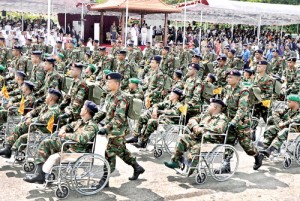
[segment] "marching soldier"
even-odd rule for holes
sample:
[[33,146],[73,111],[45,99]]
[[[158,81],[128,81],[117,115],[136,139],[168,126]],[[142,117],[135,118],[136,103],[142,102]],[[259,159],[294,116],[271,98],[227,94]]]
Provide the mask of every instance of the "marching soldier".
[[226,67],[229,71],[229,69],[236,69],[237,62],[234,57],[234,56],[236,52],[236,50],[232,49],[229,51],[228,50],[226,63]]
[[208,64],[208,62],[212,62],[215,61],[216,57],[216,55],[212,49],[212,46],[211,45],[207,45],[205,51],[203,55],[203,60],[207,62]]
[[111,60],[106,54],[106,47],[99,47],[99,60],[98,58],[99,62],[95,65],[97,66],[97,71],[95,73],[98,77],[99,72],[100,72],[105,69],[110,69],[111,71]]
[[121,50],[118,55],[118,59],[117,70],[115,70],[123,76],[122,80],[121,89],[124,90],[128,87],[129,78],[132,77],[132,72],[131,65],[126,60],[126,56],[127,52],[123,50]]
[[[46,174],[50,174],[50,172],[46,171],[47,168],[42,166],[49,161],[46,161],[52,157],[58,159],[60,158],[59,154],[61,150],[63,142],[67,140],[71,140],[77,142],[77,144],[70,145],[65,152],[72,153],[84,153],[88,152],[90,146],[86,143],[93,141],[98,131],[98,126],[93,119],[94,115],[98,112],[97,105],[90,101],[86,101],[81,109],[80,114],[80,119],[64,126],[60,129],[58,134],[58,138],[54,139],[46,139],[42,141],[38,148],[37,155],[35,161],[36,167],[36,173],[28,175],[23,180],[30,183],[34,183],[36,182],[41,184],[45,182]],[[49,166],[48,169],[52,169]]]
[[[112,172],[114,172],[116,164],[116,156],[118,156],[127,164],[132,166],[134,170],[133,176],[128,179],[130,180],[134,180],[138,179],[139,175],[144,173],[144,168],[140,166],[130,152],[126,147],[125,135],[128,128],[128,123],[126,113],[128,109],[128,101],[124,93],[121,92],[120,88],[122,75],[118,73],[111,73],[106,76],[106,84],[110,92],[105,99],[105,103],[104,110],[96,114],[94,118],[97,122],[101,122],[102,127],[97,134],[102,135],[107,135],[108,139],[107,147],[105,153],[105,157],[109,164]],[[97,187],[101,187],[101,179]]]
[[198,77],[202,80],[204,76],[204,70],[205,68],[202,62],[202,58],[203,59],[201,55],[195,54],[192,56],[192,63],[196,63],[199,64],[200,68],[198,72]]
[[99,48],[99,42],[98,40],[94,40],[93,44],[94,46],[94,50],[91,56],[93,63],[98,63],[100,59],[100,56],[98,48]]
[[284,57],[283,57],[286,61],[286,59],[296,57],[297,59],[297,53],[294,51],[290,50],[289,44],[286,44],[285,47],[284,53]]
[[286,95],[293,94],[298,94],[300,89],[300,70],[299,66],[297,69],[296,64],[297,59],[296,57],[292,57],[287,59],[288,63],[288,68],[285,70],[284,75],[284,76],[286,80]]
[[133,43],[129,43],[128,45],[127,43],[127,57],[126,57],[128,62],[130,62],[128,63],[132,65],[136,63],[137,63],[137,52],[133,50],[135,49],[133,48],[134,44]]
[[33,47],[31,43],[32,43],[32,39],[31,38],[27,38],[26,41],[26,43],[22,50],[22,53],[24,53],[24,55],[28,56],[30,59],[33,49]]
[[33,66],[32,71],[30,74],[31,76],[29,80],[35,85],[35,90],[38,91],[42,87],[45,80],[45,77],[46,73],[44,69],[43,68],[43,63],[41,62],[41,58],[42,52],[40,51],[32,51],[31,59]]
[[242,80],[243,83],[247,83],[252,85],[254,80],[254,76],[255,76],[254,70],[250,69],[245,69],[244,72]]

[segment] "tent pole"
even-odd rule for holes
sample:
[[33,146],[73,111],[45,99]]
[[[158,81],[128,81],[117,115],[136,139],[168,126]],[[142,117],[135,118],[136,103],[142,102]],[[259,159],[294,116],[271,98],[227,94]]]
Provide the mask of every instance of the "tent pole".
[[[22,21],[22,31],[24,31],[24,16],[23,18],[24,12],[22,12],[22,19],[21,17]],[[23,0],[21,1],[21,5],[23,8]]]
[[102,10],[100,18],[100,44],[104,43],[103,34],[103,25],[104,21],[103,23],[104,17],[104,13]]
[[124,42],[125,46],[126,48],[127,46],[127,40],[128,26],[128,5],[129,7],[128,3],[129,5],[129,0],[126,0],[126,16],[125,31],[125,41],[124,39],[125,43]]
[[233,39],[234,26],[234,24],[232,24],[231,29],[231,39]]
[[185,44],[186,27],[186,9],[187,1],[185,0],[184,16],[184,23],[183,38],[183,48]]
[[47,45],[49,45],[49,44],[50,40],[49,42],[50,34],[50,19],[51,5],[51,0],[48,0],[48,14],[47,29]]
[[202,31],[203,16],[203,11],[201,10],[200,24],[199,37],[199,51],[201,54],[201,45]]
[[82,0],[82,4],[81,19],[81,37],[83,40],[84,36],[84,16],[83,11],[84,13],[84,9],[83,6],[84,8],[84,4],[83,0]]
[[66,35],[66,31],[67,25],[66,26],[67,22],[66,9],[65,10],[65,14],[64,18],[65,16],[64,22],[65,20],[64,27],[64,32]]
[[167,45],[168,33],[168,15],[169,14],[165,13],[165,20],[164,24],[165,28],[164,29],[164,45],[166,46]]
[[259,47],[260,43],[260,34],[261,24],[261,20],[262,16],[260,15],[259,15],[259,19],[257,31],[257,37],[258,43],[257,43]]

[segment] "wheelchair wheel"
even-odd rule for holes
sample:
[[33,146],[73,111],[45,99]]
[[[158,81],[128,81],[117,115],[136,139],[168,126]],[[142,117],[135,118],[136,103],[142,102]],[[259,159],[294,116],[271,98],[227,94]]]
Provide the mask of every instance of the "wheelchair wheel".
[[16,161],[20,162],[24,161],[25,158],[25,154],[26,155],[24,151],[20,151],[22,152],[18,152],[15,158]]
[[64,199],[68,197],[69,193],[69,187],[67,185],[63,184],[59,186],[55,191],[55,196],[60,199]]
[[[227,180],[233,176],[237,169],[238,168],[239,160],[238,154],[236,150],[233,146],[229,145],[218,145],[206,156],[206,160],[209,165],[209,170],[211,175],[215,180],[219,181],[223,181]],[[226,165],[228,168],[229,166],[229,171],[225,173],[221,171],[222,167]]]
[[292,160],[290,154],[286,154],[284,158],[283,164],[283,168],[286,169],[290,168],[291,166]]
[[155,159],[156,158],[160,158],[158,157],[162,156],[162,149],[155,149],[153,154],[154,154]]
[[[77,160],[72,169],[71,174],[71,179],[73,186],[77,192],[83,195],[92,195],[97,193],[103,189],[107,183],[109,179],[110,173],[110,168],[109,164],[106,160],[105,158],[100,155],[96,154],[85,154]],[[101,184],[100,188],[98,188],[92,187],[100,183]]]
[[26,172],[33,172],[35,168],[35,164],[32,162],[25,162],[23,165],[23,170]]
[[191,132],[188,127],[180,125],[174,125],[169,129],[163,139],[166,151],[168,154],[172,155],[175,151],[177,139],[178,139],[179,135],[190,134],[191,134]]
[[202,172],[203,173],[199,173],[195,176],[195,180],[197,184],[204,184],[205,180],[206,182],[207,175],[206,174]]

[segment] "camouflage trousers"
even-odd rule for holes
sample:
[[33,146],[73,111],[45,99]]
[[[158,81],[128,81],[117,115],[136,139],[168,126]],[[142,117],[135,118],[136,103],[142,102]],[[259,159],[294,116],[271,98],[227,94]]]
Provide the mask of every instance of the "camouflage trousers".
[[264,142],[263,140],[264,147],[269,147],[273,141],[277,136],[280,131],[280,128],[278,126],[274,125],[270,126],[269,126],[264,133]]
[[122,137],[118,137],[110,138],[109,137],[107,147],[105,153],[105,157],[109,164],[111,169],[111,173],[114,172],[116,164],[116,156],[119,156],[126,164],[131,165],[135,164],[136,162],[136,158],[132,156],[131,152],[126,148],[126,141],[123,136]]
[[[23,144],[27,144],[28,138],[28,134],[24,134],[20,136],[15,142],[12,147],[12,150],[19,150],[20,146]],[[38,139],[35,135],[35,139],[31,139],[35,142],[32,143],[36,143],[38,144],[40,143],[45,139],[49,137],[49,135],[45,134],[38,134],[42,136],[39,136]],[[24,148],[25,150],[25,146],[20,150],[21,152]]]
[[136,133],[135,131],[133,135],[137,137],[140,137],[142,130],[144,126],[145,125],[146,125],[148,121],[151,117],[151,112],[147,110],[147,111],[144,112],[140,117],[136,125]]
[[[289,131],[289,128],[286,128],[282,129],[282,130],[278,132],[278,134],[274,139],[271,144],[271,146],[276,148],[278,150],[280,149],[282,144],[283,144],[283,142],[287,140],[288,135]],[[296,129],[292,129],[291,132],[296,132]]]
[[0,125],[2,125],[2,124],[7,122],[7,115],[8,111],[5,109],[1,107],[0,108]]
[[232,129],[228,130],[227,139],[226,145],[227,144],[234,146],[236,140],[238,140],[240,145],[247,154],[247,155],[252,156],[256,155],[258,152],[256,148],[252,146],[250,137],[251,133],[250,124],[246,126],[244,125],[237,125],[236,129]]
[[60,152],[62,147],[62,143],[60,139],[59,138],[55,139],[49,139],[43,140],[40,144],[38,148],[36,160],[35,158],[35,164],[41,164],[45,163],[48,158],[53,154]]

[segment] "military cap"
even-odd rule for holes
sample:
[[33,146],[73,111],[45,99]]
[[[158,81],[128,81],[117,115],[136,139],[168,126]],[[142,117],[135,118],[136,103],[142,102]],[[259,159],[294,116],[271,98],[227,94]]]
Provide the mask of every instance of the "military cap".
[[222,107],[226,107],[226,105],[221,99],[211,98],[210,101],[210,103],[216,103],[222,106]]
[[108,69],[104,69],[106,70],[103,70],[104,74],[106,75],[112,72],[112,71]]
[[219,61],[220,60],[226,61],[227,59],[227,57],[225,56],[220,56],[216,59]]
[[74,66],[75,67],[79,69],[82,69],[83,68],[83,64],[81,63],[75,63]]
[[13,47],[13,49],[22,50],[22,46],[16,45]]
[[181,70],[175,70],[175,72],[173,73],[175,73],[177,77],[181,78],[183,74]]
[[237,70],[232,70],[230,71],[229,71],[225,74],[227,75],[231,75],[240,77],[241,75],[241,73]]
[[96,71],[96,67],[92,64],[89,64],[88,67],[90,67],[92,73],[94,73]]
[[101,51],[106,51],[106,47],[104,46],[102,46],[97,49]]
[[258,49],[260,50],[255,50],[254,54],[255,53],[263,54],[263,50],[262,50]]
[[300,104],[300,97],[298,95],[294,94],[289,94],[291,95],[287,96],[287,100],[296,102]]
[[99,40],[94,40],[95,43],[99,43]]
[[61,92],[58,90],[53,88],[49,88],[48,91],[48,93],[56,96],[59,98],[63,97],[62,96]]
[[191,63],[187,66],[190,67],[191,67],[199,71],[200,69],[200,65],[196,63]]
[[127,51],[123,50],[121,50],[120,49],[119,54],[126,55]]
[[62,44],[63,42],[61,40],[57,40],[56,43]]
[[2,65],[0,63],[0,71],[5,71],[7,69]]
[[25,82],[24,80],[24,85],[25,85],[31,90],[33,90],[35,86],[33,83],[27,80]]
[[157,55],[155,56],[154,56],[150,59],[152,60],[156,60],[158,64],[159,62],[160,64],[162,57],[158,55]]
[[120,73],[112,72],[106,75],[106,77],[107,80],[121,80],[122,79],[122,75]]
[[85,54],[90,57],[91,56],[91,52],[86,52]]
[[62,60],[64,57],[64,55],[62,53],[58,53],[57,56],[59,56]]
[[162,49],[169,51],[170,51],[170,47],[168,46],[166,46]]
[[259,65],[268,65],[268,62],[263,60],[264,61],[260,61],[256,63]]
[[32,55],[42,55],[42,51],[32,51]]
[[277,49],[273,49],[272,52],[280,53],[279,52],[279,50]]
[[112,40],[110,41],[115,43],[117,41],[114,39],[110,39]]
[[130,78],[129,81],[131,83],[137,84],[137,86],[140,82],[141,81],[137,78]]
[[230,49],[230,51],[233,55],[237,52],[236,51],[235,49]]
[[51,57],[51,55],[47,53],[44,53],[43,56],[45,58]]
[[175,88],[171,91],[174,93],[178,95],[178,96],[182,96],[183,95],[183,91],[181,89]]
[[208,76],[212,81],[213,82],[217,81],[216,80],[216,78],[214,74],[210,73],[209,72]]
[[129,47],[133,47],[135,45],[132,43],[128,43],[127,46]]
[[191,57],[197,58],[201,60],[203,59],[201,55],[197,54],[195,54]]
[[0,37],[0,40],[5,40],[5,38],[4,37]]
[[98,108],[96,104],[94,102],[87,100],[86,100],[84,104],[85,106],[89,111],[89,113],[90,111],[92,115],[96,114],[98,112]]
[[56,59],[51,57],[48,57],[43,60],[53,64],[55,63]]
[[17,71],[16,74],[16,76],[25,78],[26,76],[26,74],[22,71]]
[[295,57],[291,57],[287,59],[287,61],[291,61],[296,62],[297,60],[297,58]]
[[253,75],[254,74],[254,70],[250,69],[245,69],[244,71],[250,74],[251,75]]

